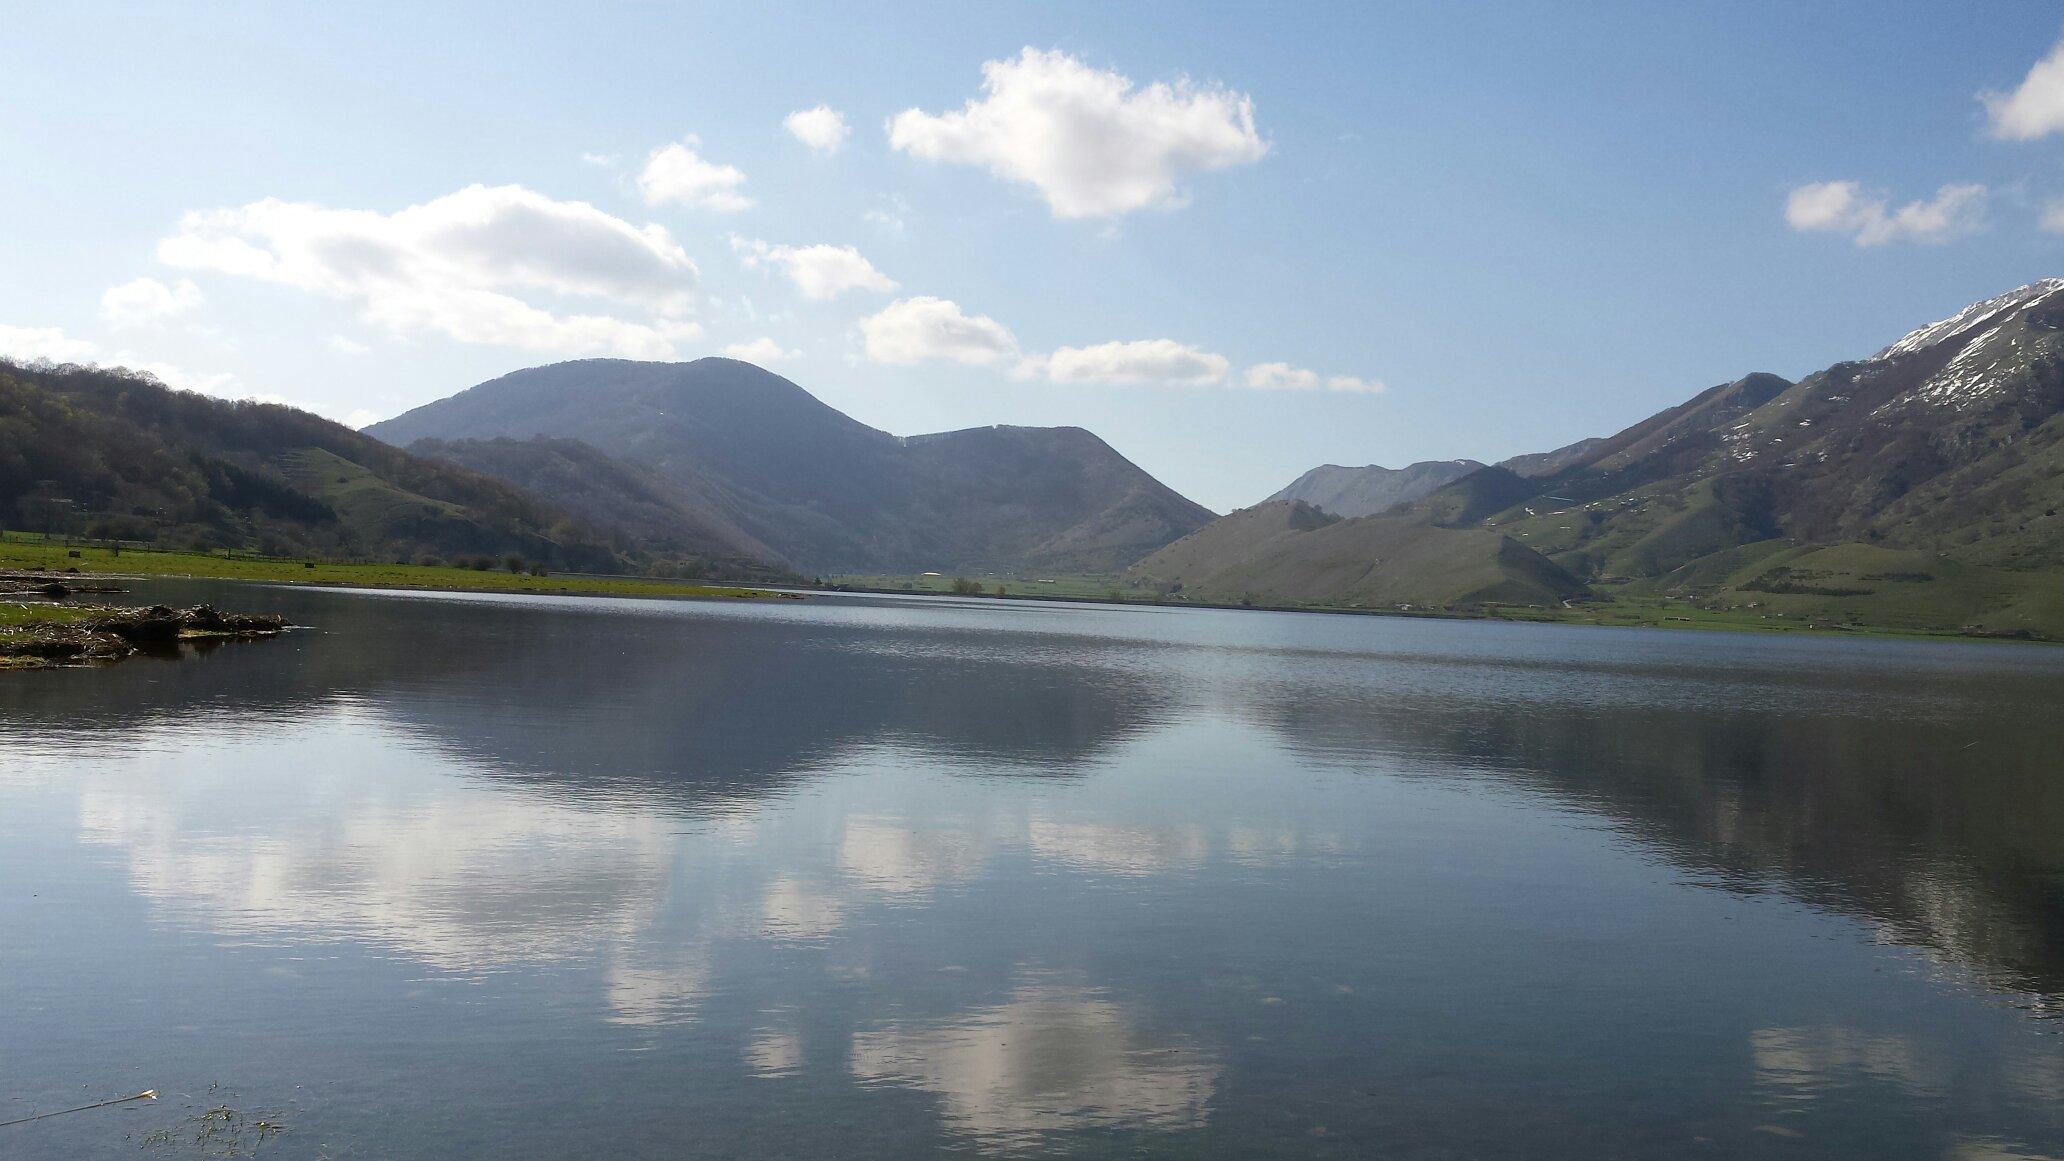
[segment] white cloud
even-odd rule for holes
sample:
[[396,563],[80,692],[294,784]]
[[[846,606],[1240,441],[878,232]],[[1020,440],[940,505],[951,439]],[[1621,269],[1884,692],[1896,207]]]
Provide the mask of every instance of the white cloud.
[[746,182],[746,175],[734,166],[712,163],[699,155],[699,138],[691,134],[679,142],[666,145],[652,151],[637,180],[638,187],[647,204],[656,205],[672,202],[698,206],[720,212],[737,212],[754,204],[738,190]]
[[[905,365],[935,359],[999,367],[1015,380],[1045,379],[1062,384],[1214,386],[1228,383],[1232,365],[1225,356],[1169,339],[1116,341],[1081,347],[1062,347],[1048,354],[1021,351],[1011,331],[988,316],[969,316],[954,302],[930,296],[899,300],[859,323],[868,360]],[[1385,391],[1382,381],[1345,375],[1325,375],[1279,362],[1253,365],[1241,377],[1248,388],[1373,393]],[[759,359],[735,352],[743,347],[726,349],[737,357]],[[758,340],[774,350],[780,350],[771,340]]]
[[614,167],[620,159],[614,154],[601,154],[590,152],[583,152],[580,156],[580,160],[585,164],[601,168]]
[[1984,93],[1979,96],[1987,107],[1992,135],[1997,138],[2012,140],[2034,140],[2064,129],[2064,41],[2060,41],[2048,54],[2034,65],[2019,86],[2011,93]]
[[850,127],[842,113],[825,105],[819,105],[812,108],[793,112],[784,119],[783,125],[791,135],[814,151],[828,155],[838,152],[850,135]]
[[885,206],[867,210],[862,215],[862,219],[876,228],[880,234],[900,242],[907,235],[907,220],[912,212],[909,204],[901,195],[891,194],[884,198]]
[[823,244],[800,247],[774,245],[733,234],[729,241],[745,266],[754,267],[767,263],[779,266],[804,297],[815,300],[829,300],[848,290],[893,291],[899,284],[880,273],[855,247]]
[[[244,206],[189,213],[158,247],[158,259],[178,268],[208,269],[292,287],[358,304],[365,320],[396,334],[438,333],[463,342],[566,354],[610,354],[643,358],[667,358],[682,324],[672,318],[690,309],[698,272],[686,253],[661,225],[634,226],[583,202],[558,201],[519,186],[472,187],[390,214],[268,199]],[[520,292],[599,300],[645,312],[648,322],[592,313],[556,313],[516,295]]]
[[355,356],[367,354],[371,349],[366,345],[339,334],[332,334],[326,338],[325,343],[330,349],[340,354]]
[[1253,388],[1287,390],[1314,390],[1321,385],[1320,375],[1307,369],[1293,367],[1283,362],[1255,364],[1245,372],[1244,378],[1246,385]]
[[359,430],[376,422],[382,418],[380,414],[368,409],[354,409],[346,415],[341,422],[355,430]]
[[88,341],[67,337],[60,328],[48,327],[41,328],[0,325],[0,357],[16,362],[89,363],[99,358],[98,349]]
[[721,352],[727,357],[766,366],[770,364],[801,357],[802,351],[783,349],[777,341],[769,337],[762,337],[753,340],[728,344]]
[[109,324],[118,328],[162,321],[197,309],[206,302],[200,288],[190,280],[182,279],[173,287],[148,276],[109,288],[101,297],[101,315]]
[[1322,376],[1316,372],[1281,362],[1254,364],[1244,374],[1244,383],[1251,388],[1273,390],[1321,390],[1348,393],[1380,393],[1386,389],[1383,381],[1344,375]]
[[1017,59],[985,62],[981,97],[969,100],[963,109],[934,115],[914,108],[894,116],[889,125],[890,146],[925,159],[979,166],[1000,178],[1037,187],[1057,218],[1097,217],[1182,204],[1178,183],[1192,173],[1258,161],[1270,148],[1255,131],[1251,97],[1215,85],[1199,86],[1186,79],[1135,89],[1132,80],[1116,72],[1096,69],[1061,51],[1042,52],[1027,46]]
[[2064,234],[2064,200],[2050,202],[2044,207],[2039,218],[2039,227],[2044,231],[2049,233]]
[[955,302],[934,297],[923,296],[895,301],[880,312],[860,321],[866,355],[875,362],[904,365],[934,358],[967,364],[992,365],[1016,356],[1018,343],[1008,329],[988,316],[965,314]]
[[1900,240],[1939,243],[1982,227],[1987,189],[1983,184],[1944,184],[1932,198],[1891,209],[1885,196],[1865,191],[1854,181],[1812,183],[1793,189],[1788,197],[1785,210],[1786,222],[1795,230],[1839,233],[1851,236],[1857,246],[1872,246]]
[[1164,338],[1123,342],[1110,342],[1082,348],[1060,348],[1047,357],[1046,370],[1052,381],[1066,383],[1104,383],[1124,385],[1159,383],[1206,386],[1224,381],[1230,366],[1226,357]]
[[907,227],[904,218],[895,212],[873,208],[863,213],[862,219],[873,225],[885,235],[899,240],[907,234]]
[[[24,363],[73,364],[125,369],[151,375],[168,386],[232,398],[256,398],[242,391],[236,376],[229,373],[195,373],[167,363],[147,360],[127,351],[106,351],[93,342],[68,336],[59,328],[0,325],[0,359]],[[271,401],[283,401],[273,397],[264,397]]]
[[126,350],[107,350],[90,341],[67,336],[60,328],[0,325],[0,360],[27,363],[75,364],[146,375],[168,387],[235,401],[272,404],[292,407],[336,420],[356,429],[377,421],[381,417],[371,411],[355,410],[341,418],[330,408],[296,401],[277,394],[249,389],[233,372],[195,372],[179,366],[146,358]]

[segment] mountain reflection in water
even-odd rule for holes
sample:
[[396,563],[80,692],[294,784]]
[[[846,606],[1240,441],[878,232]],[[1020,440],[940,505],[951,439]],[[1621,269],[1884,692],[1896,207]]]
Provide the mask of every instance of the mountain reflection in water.
[[[916,600],[708,604],[390,595],[163,585],[164,596],[279,608],[317,630],[183,661],[0,680],[0,869],[74,906],[74,919],[17,899],[0,916],[36,937],[0,954],[1,1037],[55,1067],[11,1098],[52,1101],[122,1064],[206,1082],[292,1077],[298,1114],[341,1156],[491,1148],[518,1156],[594,1148],[601,1123],[613,1152],[908,1154],[933,1148],[1537,1156],[1818,1148],[1839,1155],[2054,1155],[2064,1072],[2052,1015],[2064,993],[2064,655],[2041,649]],[[85,1002],[74,982],[83,967],[160,1001],[119,1023]],[[49,1123],[38,1141],[87,1156],[120,1152],[85,1125]],[[282,1004],[262,1023],[239,1000]]]

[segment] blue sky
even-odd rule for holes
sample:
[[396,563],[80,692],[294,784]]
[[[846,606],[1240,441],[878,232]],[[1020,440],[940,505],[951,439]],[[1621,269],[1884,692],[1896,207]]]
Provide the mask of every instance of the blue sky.
[[[139,366],[219,394],[279,397],[355,423],[385,416],[519,367],[592,353],[687,358],[745,348],[855,418],[901,434],[996,423],[1087,426],[1176,488],[1219,510],[1254,502],[1314,464],[1504,457],[1618,429],[1711,384],[1760,368],[1794,376],[1877,349],[1911,327],[2064,267],[2064,155],[2064,59],[2044,73],[2064,26],[2055,4],[1995,2],[1976,20],[1967,5],[1397,5],[440,6],[0,5],[12,50],[0,113],[0,348]],[[846,126],[835,152],[811,147],[783,120],[824,105]]]

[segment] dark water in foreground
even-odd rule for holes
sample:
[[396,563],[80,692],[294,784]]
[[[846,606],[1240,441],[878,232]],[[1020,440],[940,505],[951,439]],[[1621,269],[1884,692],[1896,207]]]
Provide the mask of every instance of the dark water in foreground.
[[319,631],[101,671],[0,675],[0,1119],[155,1087],[165,1100],[0,1130],[0,1156],[178,1156],[214,1102],[287,1124],[261,1157],[906,1157],[933,1152],[1133,1156],[2022,1158],[2064,1156],[2064,649],[838,597],[766,604],[594,601],[158,586],[149,593],[286,611]]

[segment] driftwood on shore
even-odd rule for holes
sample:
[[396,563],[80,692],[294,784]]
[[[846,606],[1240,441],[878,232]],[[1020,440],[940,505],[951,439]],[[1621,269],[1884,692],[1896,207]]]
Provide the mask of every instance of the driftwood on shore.
[[272,636],[291,627],[280,614],[225,614],[206,604],[180,609],[159,605],[135,608],[60,606],[68,614],[0,628],[0,668],[30,668],[111,662],[131,656],[139,650],[175,646],[181,641]]
[[83,594],[108,594],[128,591],[118,586],[85,583],[79,574],[59,574],[11,569],[0,569],[0,599],[17,598],[60,600]]

